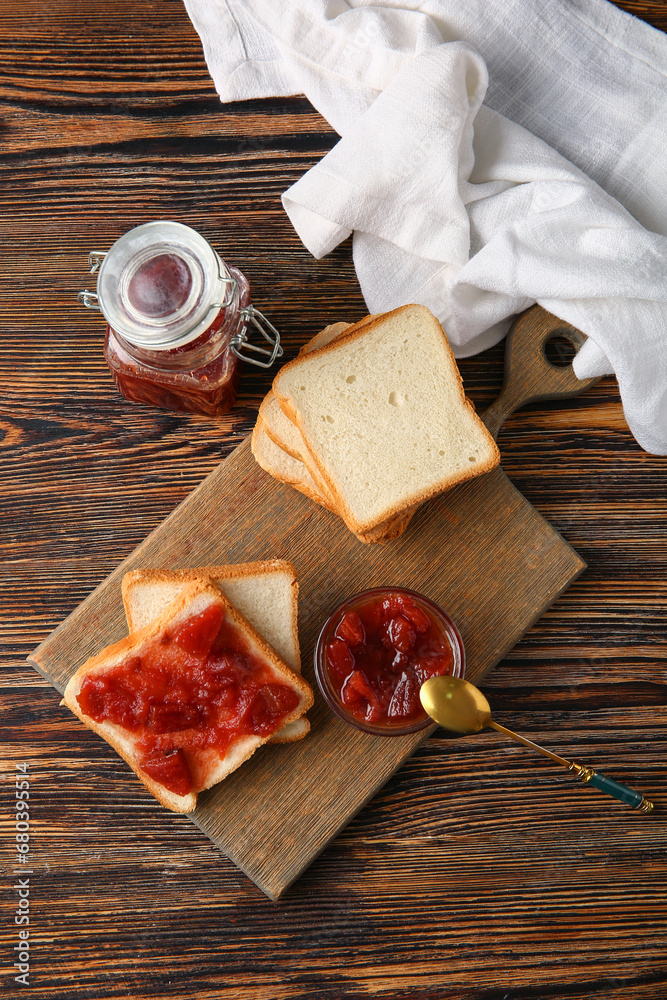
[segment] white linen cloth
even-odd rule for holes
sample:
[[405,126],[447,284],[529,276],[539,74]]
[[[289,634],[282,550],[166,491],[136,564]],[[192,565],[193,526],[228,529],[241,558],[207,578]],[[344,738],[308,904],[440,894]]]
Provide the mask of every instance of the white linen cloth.
[[457,356],[475,353],[501,339],[511,315],[537,302],[590,337],[574,361],[579,378],[615,372],[630,430],[645,450],[667,455],[667,63],[667,37],[602,0],[406,0],[371,4],[361,0],[184,0],[201,38],[209,67],[222,100],[304,93],[342,136],[336,147],[284,194],[283,203],[305,246],[319,258],[352,233],[356,271],[370,312],[384,311],[408,301],[426,304],[443,323]]

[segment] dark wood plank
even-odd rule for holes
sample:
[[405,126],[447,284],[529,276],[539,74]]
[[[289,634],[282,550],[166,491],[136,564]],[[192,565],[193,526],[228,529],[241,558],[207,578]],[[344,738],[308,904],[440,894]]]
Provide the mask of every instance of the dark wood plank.
[[[132,407],[116,396],[101,355],[102,328],[74,305],[90,247],[158,214],[198,225],[252,277],[256,300],[281,318],[289,356],[327,321],[357,319],[364,310],[347,244],[322,262],[310,259],[284,218],[278,195],[337,140],[302,97],[220,106],[181,0],[120,0],[112,5],[0,1],[0,239],[3,245],[0,306],[0,426],[3,462],[0,490],[3,795],[18,760],[32,763],[36,796],[33,1000],[196,996],[218,1000],[329,999],[376,996],[389,1000],[663,1000],[667,993],[664,932],[666,859],[663,811],[643,821],[485,733],[461,746],[438,735],[427,742],[277,904],[272,904],[185,819],[167,815],[156,803],[127,796],[127,771],[62,708],[52,688],[34,670],[16,665],[188,495],[246,435],[270,378],[245,372],[238,409],[221,423]],[[504,469],[514,484],[587,560],[588,569],[484,681],[501,721],[652,794],[665,810],[665,460],[642,452],[627,431],[615,381],[606,378],[577,401],[535,404],[511,416],[499,434]],[[481,410],[497,396],[502,380],[502,348],[461,362],[466,388]],[[667,29],[665,0],[619,0],[617,5]],[[3,955],[12,952],[15,902],[8,890],[1,899]],[[10,873],[12,843],[5,825],[0,849]],[[0,991],[14,995],[7,965]],[[128,828],[128,816],[141,822],[140,840]],[[456,867],[470,851],[478,869]]]

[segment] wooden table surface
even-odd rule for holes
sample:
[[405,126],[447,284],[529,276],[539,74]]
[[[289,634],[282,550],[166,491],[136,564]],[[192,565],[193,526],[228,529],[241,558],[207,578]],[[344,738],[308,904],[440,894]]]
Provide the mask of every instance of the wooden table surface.
[[[666,657],[667,460],[643,453],[625,426],[615,381],[608,377],[576,401],[534,405],[512,416],[499,436],[503,465],[511,480],[587,561],[588,569],[491,674],[484,685],[498,721],[637,788],[657,802],[653,816],[638,815],[493,732],[453,740],[440,731],[422,747],[277,904],[272,903],[187,820],[160,808],[109,748],[63,709],[54,690],[23,661],[30,651],[159,524],[249,431],[271,375],[245,370],[237,408],[219,420],[131,406],[118,396],[102,357],[103,323],[76,304],[76,292],[87,284],[87,251],[107,247],[127,229],[157,217],[175,218],[201,231],[253,280],[254,300],[282,330],[288,358],[318,329],[334,320],[354,321],[365,312],[347,243],[320,262],[309,258],[280,206],[280,194],[335,143],[337,137],[302,97],[221,106],[206,70],[200,44],[179,0],[119,0],[101,7],[90,0],[12,3],[0,0],[0,228],[3,246],[0,309],[3,438],[0,527],[2,546],[2,903],[0,995],[40,998],[186,997],[232,1000],[333,1000],[374,996],[389,1000],[665,1000],[667,993]],[[27,767],[30,784],[30,987],[13,983],[19,897],[15,840],[15,776]],[[494,399],[502,380],[502,346],[461,363],[467,390],[480,409]],[[665,2],[627,2],[619,5],[666,30]]]

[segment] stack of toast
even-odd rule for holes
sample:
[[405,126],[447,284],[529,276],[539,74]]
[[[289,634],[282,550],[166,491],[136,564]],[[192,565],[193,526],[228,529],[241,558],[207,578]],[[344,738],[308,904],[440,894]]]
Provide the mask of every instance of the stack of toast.
[[362,542],[386,542],[403,534],[419,504],[463,481],[492,470],[500,461],[496,444],[465,395],[454,356],[441,325],[426,307],[407,305],[386,314],[370,316],[353,325],[338,323],[326,327],[304,347],[297,358],[282,368],[262,404],[252,438],[252,451],[258,463],[274,477],[293,486],[340,517]]
[[[179,571],[135,570],[125,575],[121,591],[130,635],[86,661],[69,681],[62,701],[87,725],[112,745],[162,805],[177,812],[194,810],[199,792],[214,785],[242,763],[262,744],[292,742],[307,736],[310,726],[305,713],[314,700],[311,688],[300,675],[300,657],[297,624],[298,583],[293,565],[283,560],[268,561]],[[170,670],[169,651],[187,629],[213,612],[223,625],[213,647],[213,669],[205,679],[207,700],[193,710],[211,716],[211,706],[224,704],[222,697],[232,683],[235,695],[234,711],[217,711],[198,732],[177,719],[179,689],[192,691],[192,677],[197,678],[211,651],[211,641],[198,648],[198,638],[175,648],[175,666]],[[277,722],[238,726],[242,705],[247,718],[253,696],[287,691],[289,708]],[[159,780],[160,769],[144,764],[147,741],[168,759],[178,752],[191,779],[187,790],[170,781],[171,788]],[[99,691],[117,701],[124,697],[130,707],[128,723],[101,717],[97,700]],[[141,669],[155,664],[157,650],[160,654],[158,670],[152,669],[149,692],[141,681]],[[241,667],[234,663],[233,682],[224,673],[224,663],[236,660],[240,649],[244,655]],[[123,690],[128,670],[133,674],[133,696]],[[147,713],[137,722],[138,700],[150,705]],[[221,669],[219,691],[215,691],[215,669]],[[219,744],[211,745],[212,730],[217,734]],[[96,698],[81,696],[92,687]],[[224,728],[229,715],[228,735]],[[176,720],[169,726],[164,719]]]

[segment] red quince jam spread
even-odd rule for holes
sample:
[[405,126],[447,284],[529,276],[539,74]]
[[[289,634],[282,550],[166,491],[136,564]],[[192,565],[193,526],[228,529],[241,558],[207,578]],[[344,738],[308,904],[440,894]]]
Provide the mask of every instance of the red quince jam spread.
[[435,605],[405,591],[380,590],[361,596],[359,603],[348,602],[331,621],[324,647],[325,668],[329,682],[342,706],[354,718],[377,729],[413,727],[428,720],[419,700],[420,686],[431,676],[454,673],[455,659],[449,629]]
[[141,650],[141,655],[134,655],[110,669],[90,674],[84,679],[77,700],[82,711],[98,723],[113,722],[135,735],[141,768],[158,783],[180,796],[203,787],[202,755],[210,768],[238,739],[249,736],[267,737],[276,731],[301,700],[297,692],[278,680],[278,675],[252,651],[246,636],[218,605],[212,604],[199,614],[151,639]]
[[[229,349],[205,365],[188,371],[162,371],[132,358],[116,337],[113,330],[108,326],[105,345],[105,355],[119,391],[130,401],[162,408],[215,416],[228,412],[234,404],[240,375],[240,366],[236,357]],[[225,313],[223,309],[208,329],[189,345],[163,352],[171,357],[200,348],[218,333],[225,319]]]
[[[240,372],[239,360],[229,346],[230,339],[242,324],[240,311],[250,304],[250,287],[244,275],[234,267],[228,267],[229,275],[237,281],[239,299],[227,307],[218,309],[209,326],[195,339],[179,347],[160,351],[137,351],[108,325],[105,346],[105,355],[119,390],[128,400],[159,407],[216,416],[229,411],[234,403]],[[191,270],[186,261],[176,254],[160,253],[141,264],[128,282],[127,303],[136,314],[152,321],[161,320],[168,322],[186,303],[193,286]]]

